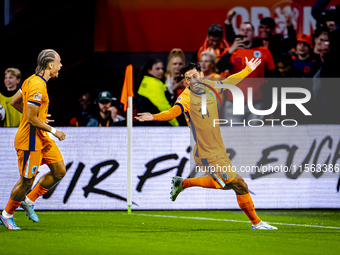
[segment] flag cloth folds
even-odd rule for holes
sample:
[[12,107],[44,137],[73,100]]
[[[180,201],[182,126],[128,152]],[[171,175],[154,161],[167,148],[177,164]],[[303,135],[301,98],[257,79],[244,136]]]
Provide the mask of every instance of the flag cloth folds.
[[134,96],[133,91],[133,68],[131,64],[126,67],[125,76],[122,92],[120,101],[123,105],[124,103],[124,111],[126,111],[128,106],[128,97],[132,97]]

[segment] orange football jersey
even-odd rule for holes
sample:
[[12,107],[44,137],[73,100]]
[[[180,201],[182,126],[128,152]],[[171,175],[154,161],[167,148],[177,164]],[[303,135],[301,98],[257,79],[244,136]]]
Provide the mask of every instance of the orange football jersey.
[[23,84],[21,89],[23,102],[23,112],[19,127],[15,139],[15,148],[20,150],[31,151],[40,150],[44,148],[51,139],[47,133],[47,132],[37,128],[33,126],[27,122],[27,108],[28,104],[31,104],[39,106],[38,118],[45,123],[48,111],[49,102],[49,98],[47,92],[46,80],[42,76],[35,74],[26,79]]

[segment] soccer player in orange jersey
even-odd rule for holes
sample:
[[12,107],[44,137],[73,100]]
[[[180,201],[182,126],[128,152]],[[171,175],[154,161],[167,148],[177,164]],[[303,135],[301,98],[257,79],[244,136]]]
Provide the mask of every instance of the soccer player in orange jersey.
[[[181,69],[181,72],[184,76],[187,84],[189,85],[178,98],[174,106],[169,110],[153,115],[149,113],[138,113],[136,119],[140,121],[168,121],[178,116],[183,113],[190,114],[190,126],[196,143],[193,151],[195,162],[208,174],[202,177],[184,179],[180,177],[173,177],[172,183],[171,196],[172,201],[175,201],[180,192],[187,188],[197,186],[216,189],[234,190],[236,194],[238,204],[248,217],[252,224],[252,229],[278,229],[264,222],[257,216],[252,199],[249,193],[247,185],[242,177],[232,170],[231,163],[227,153],[226,148],[223,142],[219,125],[214,125],[214,120],[218,118],[217,106],[212,92],[217,93],[214,88],[217,83],[236,85],[238,83],[256,69],[261,62],[261,59],[249,60],[246,57],[246,68],[222,81],[218,82],[203,80],[204,75],[201,71],[200,65],[191,63],[186,67]],[[202,94],[207,94],[206,99],[206,113],[203,112]],[[209,167],[214,167],[215,171],[209,171]],[[223,93],[224,89],[218,89],[219,93]]]
[[[36,73],[24,81],[22,87],[14,96],[11,102],[12,106],[22,113],[22,117],[20,123],[15,139],[15,147],[17,151],[20,179],[16,184],[13,189],[7,205],[0,215],[0,225],[2,224],[8,229],[14,230],[19,229],[14,222],[13,215],[16,209],[20,206],[24,209],[28,217],[35,222],[40,221],[34,211],[34,203],[38,197],[44,194],[65,176],[66,171],[62,156],[55,142],[49,136],[47,132],[51,133],[61,141],[65,139],[66,135],[61,131],[51,127],[48,123],[53,121],[48,120],[48,111],[49,99],[47,91],[47,83],[49,79],[58,77],[58,72],[62,66],[60,57],[58,53],[51,49],[45,49],[38,55]],[[29,194],[26,194],[33,184],[36,175],[38,171],[39,165],[47,164],[51,171],[42,176],[37,184]]]

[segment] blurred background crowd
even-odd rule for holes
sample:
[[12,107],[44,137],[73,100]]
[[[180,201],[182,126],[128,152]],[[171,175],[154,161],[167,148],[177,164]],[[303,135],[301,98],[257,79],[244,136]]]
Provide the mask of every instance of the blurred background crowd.
[[[10,106],[11,99],[26,78],[34,73],[36,57],[41,49],[52,48],[59,52],[64,67],[61,71],[60,78],[49,82],[48,86],[51,105],[50,112],[59,126],[126,126],[125,113],[119,101],[124,75],[124,65],[134,58],[134,112],[149,112],[154,114],[171,108],[186,85],[179,70],[189,62],[199,62],[205,78],[219,80],[245,69],[245,57],[262,59],[261,65],[246,79],[238,85],[243,91],[245,96],[245,115],[236,117],[232,113],[233,98],[230,92],[223,95],[223,105],[219,106],[221,118],[232,119],[236,121],[256,119],[296,119],[299,124],[340,124],[339,76],[338,63],[340,59],[340,3],[328,0],[318,0],[307,9],[315,21],[310,33],[297,30],[297,18],[293,8],[289,10],[282,8],[280,22],[272,16],[261,15],[258,23],[254,24],[250,20],[238,19],[238,8],[226,9],[224,17],[218,17],[222,22],[208,24],[208,30],[196,26],[195,21],[178,27],[184,35],[189,31],[186,40],[191,40],[190,30],[200,35],[201,41],[192,43],[192,49],[181,48],[181,38],[177,37],[175,32],[170,31],[173,47],[168,52],[148,51],[132,53],[112,51],[93,53],[98,32],[102,35],[105,31],[96,32],[96,24],[92,21],[98,18],[98,1],[60,1],[52,6],[40,1],[5,1],[3,8],[4,23],[0,32],[1,52],[1,67],[4,73],[4,82],[0,90],[0,122],[2,127],[15,127],[19,125],[21,115]],[[250,112],[247,103],[247,87],[252,87],[252,97],[254,108],[260,110],[269,109],[273,103],[272,87],[302,87],[311,92],[311,98],[305,106],[313,116],[306,116],[296,107],[288,108],[286,117],[280,114],[280,92],[277,110],[269,116],[257,116]],[[181,116],[171,121],[165,122],[134,123],[137,125],[166,126],[186,126],[185,118]],[[131,40],[138,40],[140,44],[144,44],[142,36],[137,35]],[[114,45],[123,40],[115,37]],[[291,94],[292,98],[299,98],[300,94]],[[114,26],[124,26],[124,18],[121,23]],[[157,18],[152,21],[157,24]],[[277,32],[280,27],[281,33]]]

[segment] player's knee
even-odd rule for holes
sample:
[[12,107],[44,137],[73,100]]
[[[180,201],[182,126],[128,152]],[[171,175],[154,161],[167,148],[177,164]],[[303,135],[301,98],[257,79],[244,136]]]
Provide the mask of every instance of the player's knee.
[[27,190],[31,188],[34,182],[34,179],[36,178],[26,179],[28,178],[23,178],[22,185],[23,188]]
[[248,186],[247,184],[242,177],[238,176],[233,180],[233,187],[235,188],[233,188],[236,193],[236,194],[240,195],[244,195],[248,193],[249,193]]
[[63,178],[66,174],[66,170],[64,166],[62,167],[60,167],[56,172],[54,177],[59,180],[63,179]]

